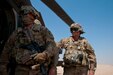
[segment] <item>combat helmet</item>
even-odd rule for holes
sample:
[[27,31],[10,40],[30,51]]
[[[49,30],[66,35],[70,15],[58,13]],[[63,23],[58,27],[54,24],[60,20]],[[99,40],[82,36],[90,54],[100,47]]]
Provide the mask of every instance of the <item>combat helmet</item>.
[[32,6],[22,6],[21,9],[20,14],[23,14],[21,15],[30,13],[36,18],[38,16],[39,16],[38,10],[37,12]]
[[85,33],[83,30],[83,29],[80,24],[76,23],[72,23],[74,24],[71,24],[70,29],[71,33],[76,31],[80,31],[81,34]]

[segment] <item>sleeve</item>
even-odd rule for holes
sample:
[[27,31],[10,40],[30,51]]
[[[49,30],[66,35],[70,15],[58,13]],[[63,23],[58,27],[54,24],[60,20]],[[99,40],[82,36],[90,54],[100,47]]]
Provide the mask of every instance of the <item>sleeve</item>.
[[13,43],[14,39],[13,34],[12,34],[7,41],[2,52],[0,56],[0,75],[8,75],[7,70],[7,66],[9,62],[9,57],[10,59],[11,52],[10,52],[12,48],[14,45]]
[[90,63],[89,68],[94,70],[96,68],[96,64],[97,65],[95,52],[91,45],[90,45],[86,39],[85,38],[86,47],[86,51],[88,54],[88,58]]
[[57,44],[57,47],[61,49],[66,47],[64,46],[66,41],[66,38],[63,38],[65,39],[61,39]]
[[51,32],[50,32],[46,27],[44,32],[45,34],[44,38],[46,43],[46,50],[44,51],[47,55],[47,56],[51,61],[51,68],[54,67],[56,71],[56,67],[58,63],[59,53],[59,49],[56,45],[56,41],[55,43],[54,38]]
[[52,34],[46,27],[42,26],[41,28],[42,32],[41,30],[45,44],[45,51],[44,51],[47,55],[48,58],[50,58],[54,56],[56,54],[57,50],[56,44],[54,40],[54,38]]
[[69,38],[64,38],[62,39],[58,42],[56,44],[59,50],[59,54],[62,54],[63,51],[61,50],[66,49],[67,45],[65,44],[69,42]]

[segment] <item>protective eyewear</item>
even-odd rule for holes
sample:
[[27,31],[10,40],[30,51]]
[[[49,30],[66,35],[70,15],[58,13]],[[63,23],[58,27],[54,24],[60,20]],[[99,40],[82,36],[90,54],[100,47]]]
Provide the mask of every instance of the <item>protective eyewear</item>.
[[71,28],[71,32],[76,32],[80,29],[77,28]]

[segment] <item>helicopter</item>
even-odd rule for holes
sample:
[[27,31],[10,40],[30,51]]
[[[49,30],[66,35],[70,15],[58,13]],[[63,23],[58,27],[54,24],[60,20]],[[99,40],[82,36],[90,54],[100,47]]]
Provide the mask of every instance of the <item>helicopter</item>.
[[[5,44],[5,43],[12,32],[21,25],[21,24],[20,20],[21,21],[19,16],[20,8],[22,5],[29,5],[33,7],[30,0],[0,0],[0,54],[2,50]],[[48,7],[59,17],[68,25],[70,25],[75,22],[70,18],[70,17],[58,3],[54,0],[41,0],[41,2],[42,2]],[[45,24],[43,20],[41,12],[40,12],[36,10],[39,14],[38,18],[39,20],[42,24],[42,25],[46,25]]]

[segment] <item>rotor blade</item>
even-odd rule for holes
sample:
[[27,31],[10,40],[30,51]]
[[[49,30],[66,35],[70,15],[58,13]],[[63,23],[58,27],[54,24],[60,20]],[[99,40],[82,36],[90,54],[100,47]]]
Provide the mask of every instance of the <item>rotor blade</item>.
[[74,21],[69,17],[71,16],[67,16],[69,15],[59,6],[61,5],[57,5],[59,4],[54,0],[40,0],[46,5],[58,16],[67,24],[70,26],[73,22],[74,24]]

